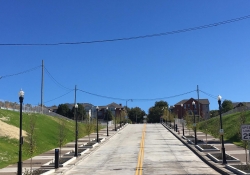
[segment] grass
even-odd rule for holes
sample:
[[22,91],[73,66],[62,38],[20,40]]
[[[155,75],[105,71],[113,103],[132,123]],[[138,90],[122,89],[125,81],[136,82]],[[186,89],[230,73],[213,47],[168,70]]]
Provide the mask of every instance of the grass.
[[[35,137],[37,148],[34,156],[43,153],[52,149],[58,147],[59,120],[61,119],[54,117],[49,116],[41,114],[31,114],[23,113],[23,130],[27,131],[29,124],[29,119],[30,115],[37,118],[36,122]],[[0,137],[0,169],[7,166],[18,162],[19,140],[15,139],[11,139],[7,137]],[[10,119],[7,121],[3,121],[11,125],[13,125],[19,128],[19,124],[20,114],[19,112],[11,111],[0,109],[0,118],[4,117],[8,117]],[[75,135],[75,121],[71,120],[62,119],[65,122],[66,126],[65,130],[66,136],[66,143],[74,141]],[[86,136],[86,134],[84,131],[85,124],[79,123],[78,127],[79,129],[79,138]],[[29,159],[28,153],[26,148],[27,144],[24,143],[22,151],[23,151],[22,158],[24,160]]]
[[[241,127],[240,124],[239,120],[240,112],[238,112],[233,114],[227,115],[222,117],[222,120],[224,132],[224,140],[235,144],[239,146],[243,146],[241,139],[241,136],[239,135]],[[206,121],[200,122],[198,125],[198,130],[200,130],[203,132],[210,134],[218,139],[219,137],[220,122],[219,117],[215,117]],[[245,124],[250,124],[250,111],[247,111],[245,112],[246,120]]]

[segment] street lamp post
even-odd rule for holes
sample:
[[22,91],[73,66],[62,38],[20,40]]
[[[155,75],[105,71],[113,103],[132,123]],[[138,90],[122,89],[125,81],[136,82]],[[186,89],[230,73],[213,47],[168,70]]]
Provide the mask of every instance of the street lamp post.
[[74,156],[77,157],[78,157],[78,131],[77,116],[77,112],[78,106],[76,102],[74,110],[74,113],[75,117],[74,115],[75,119],[75,152]]
[[227,164],[225,153],[224,141],[223,137],[224,131],[223,130],[222,123],[221,108],[221,98],[222,98],[219,94],[218,99],[219,108],[220,120],[220,130],[221,140],[222,146],[222,150],[223,164]]
[[107,136],[109,136],[108,131],[108,107],[106,107],[106,114],[107,126]]
[[99,107],[97,105],[96,109],[97,115],[96,113],[97,126],[97,142],[99,142],[98,128],[98,113]]
[[133,102],[133,100],[132,99],[128,99],[127,101],[126,99],[126,108],[127,120],[127,124],[128,122],[128,116],[127,103],[129,101]]
[[117,131],[116,124],[116,107],[115,110],[115,131]]
[[116,126],[116,107],[115,110],[115,131],[117,131]]
[[120,113],[120,129],[121,127],[121,108],[119,109]]
[[183,110],[183,104],[181,104],[181,113],[182,121],[182,125],[183,137],[185,135],[184,132],[184,123]]
[[[174,118],[174,131],[176,131],[175,118],[175,111],[173,111],[174,113],[173,112]],[[174,106],[173,105],[173,110],[176,110],[174,108],[176,107]]]
[[197,141],[196,128],[195,114],[194,109],[195,111],[195,102],[194,101],[192,102],[193,108],[194,122],[193,126],[194,126],[195,142],[195,145],[197,145]]
[[22,88],[19,93],[20,109],[20,129],[19,144],[19,154],[18,169],[18,175],[22,175],[22,146],[23,142],[22,131],[22,107],[24,96],[24,91],[22,91]]

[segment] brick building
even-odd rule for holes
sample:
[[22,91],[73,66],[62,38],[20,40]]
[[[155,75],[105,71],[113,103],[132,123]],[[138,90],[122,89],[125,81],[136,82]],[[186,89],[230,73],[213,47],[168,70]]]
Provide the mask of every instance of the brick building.
[[[189,99],[181,100],[181,101],[177,103],[173,106],[170,107],[171,111],[175,113],[178,117],[179,119],[183,119],[182,118],[186,111],[189,115],[192,115],[192,111],[193,113],[193,110],[195,115],[199,115],[199,107],[200,109],[200,116],[205,119],[210,118],[210,114],[209,105],[210,104],[208,99],[199,99],[199,103],[198,104],[198,99],[191,98]],[[192,103],[194,100],[195,104],[194,109]],[[180,105],[183,104],[183,106]]]

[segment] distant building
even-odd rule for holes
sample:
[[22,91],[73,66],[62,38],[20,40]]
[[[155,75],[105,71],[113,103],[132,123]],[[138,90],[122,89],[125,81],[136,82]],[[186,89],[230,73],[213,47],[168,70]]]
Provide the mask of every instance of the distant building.
[[[181,101],[177,103],[173,106],[171,106],[170,110],[176,114],[177,114],[178,118],[181,119],[185,113],[186,112],[187,112],[191,115],[193,111],[195,115],[199,115],[199,107],[200,109],[200,116],[205,119],[210,118],[210,113],[209,104],[210,104],[208,99],[199,99],[199,101],[198,103],[198,99],[190,98],[191,99],[186,99]],[[192,102],[194,101],[195,103],[195,109],[193,109]],[[183,107],[181,107],[181,104],[183,104]]]
[[232,105],[233,103],[233,107],[234,109],[240,107],[244,106],[249,107],[250,107],[250,102],[233,102]]
[[[114,103],[112,103],[105,105],[98,106],[99,108],[98,115],[98,119],[104,119],[105,115],[105,111],[108,106],[108,110],[110,110],[112,112],[113,116],[119,116],[122,109],[123,111],[124,107],[123,108],[122,104],[117,104],[113,102]],[[77,103],[83,105],[84,108],[86,112],[86,115],[90,117],[96,118],[96,106],[90,103]],[[51,106],[53,107],[48,107],[49,110],[53,112],[56,112],[58,108],[57,106]],[[72,103],[66,103],[70,110],[71,109],[74,107],[74,104]]]

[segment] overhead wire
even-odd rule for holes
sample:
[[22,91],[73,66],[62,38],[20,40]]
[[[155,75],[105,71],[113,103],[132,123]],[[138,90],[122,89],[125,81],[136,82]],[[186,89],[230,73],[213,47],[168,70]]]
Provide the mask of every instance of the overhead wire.
[[63,88],[69,90],[73,90],[69,88],[64,86],[55,79],[44,65],[44,68],[46,72],[49,76],[55,83],[56,84]]
[[64,94],[52,99],[45,102],[43,103],[47,103],[53,101],[62,97],[72,92],[73,91],[75,90],[70,90],[70,91]]
[[240,21],[245,20],[250,18],[250,15],[246,15],[248,16],[244,16],[236,18],[223,21],[209,24],[200,26],[177,30],[165,32],[153,34],[144,35],[128,37],[119,38],[111,39],[98,40],[88,41],[72,42],[68,42],[50,43],[43,43],[39,44],[31,43],[19,43],[21,44],[13,43],[8,43],[10,44],[4,43],[0,43],[0,46],[49,46],[68,45],[89,44],[97,43],[112,42],[121,41],[132,40],[148,38],[155,37],[170,35],[187,32],[204,29],[218,26]]
[[97,94],[89,92],[79,89],[76,90],[78,90],[84,93],[85,93],[95,96],[104,98],[118,100],[125,101],[133,99],[131,100],[136,101],[150,101],[161,100],[166,99],[173,98],[184,95],[197,91],[195,90],[191,91],[176,95],[165,97],[158,98],[146,99],[141,99],[131,98],[127,99],[121,98],[111,97]]
[[27,70],[21,72],[7,75],[1,76],[0,75],[0,79],[9,77],[14,76],[15,76],[27,73],[35,70],[41,67],[41,65],[38,66]]
[[217,96],[210,94],[201,90],[198,90],[201,92],[207,95],[208,96],[210,96],[212,98],[217,99]]

